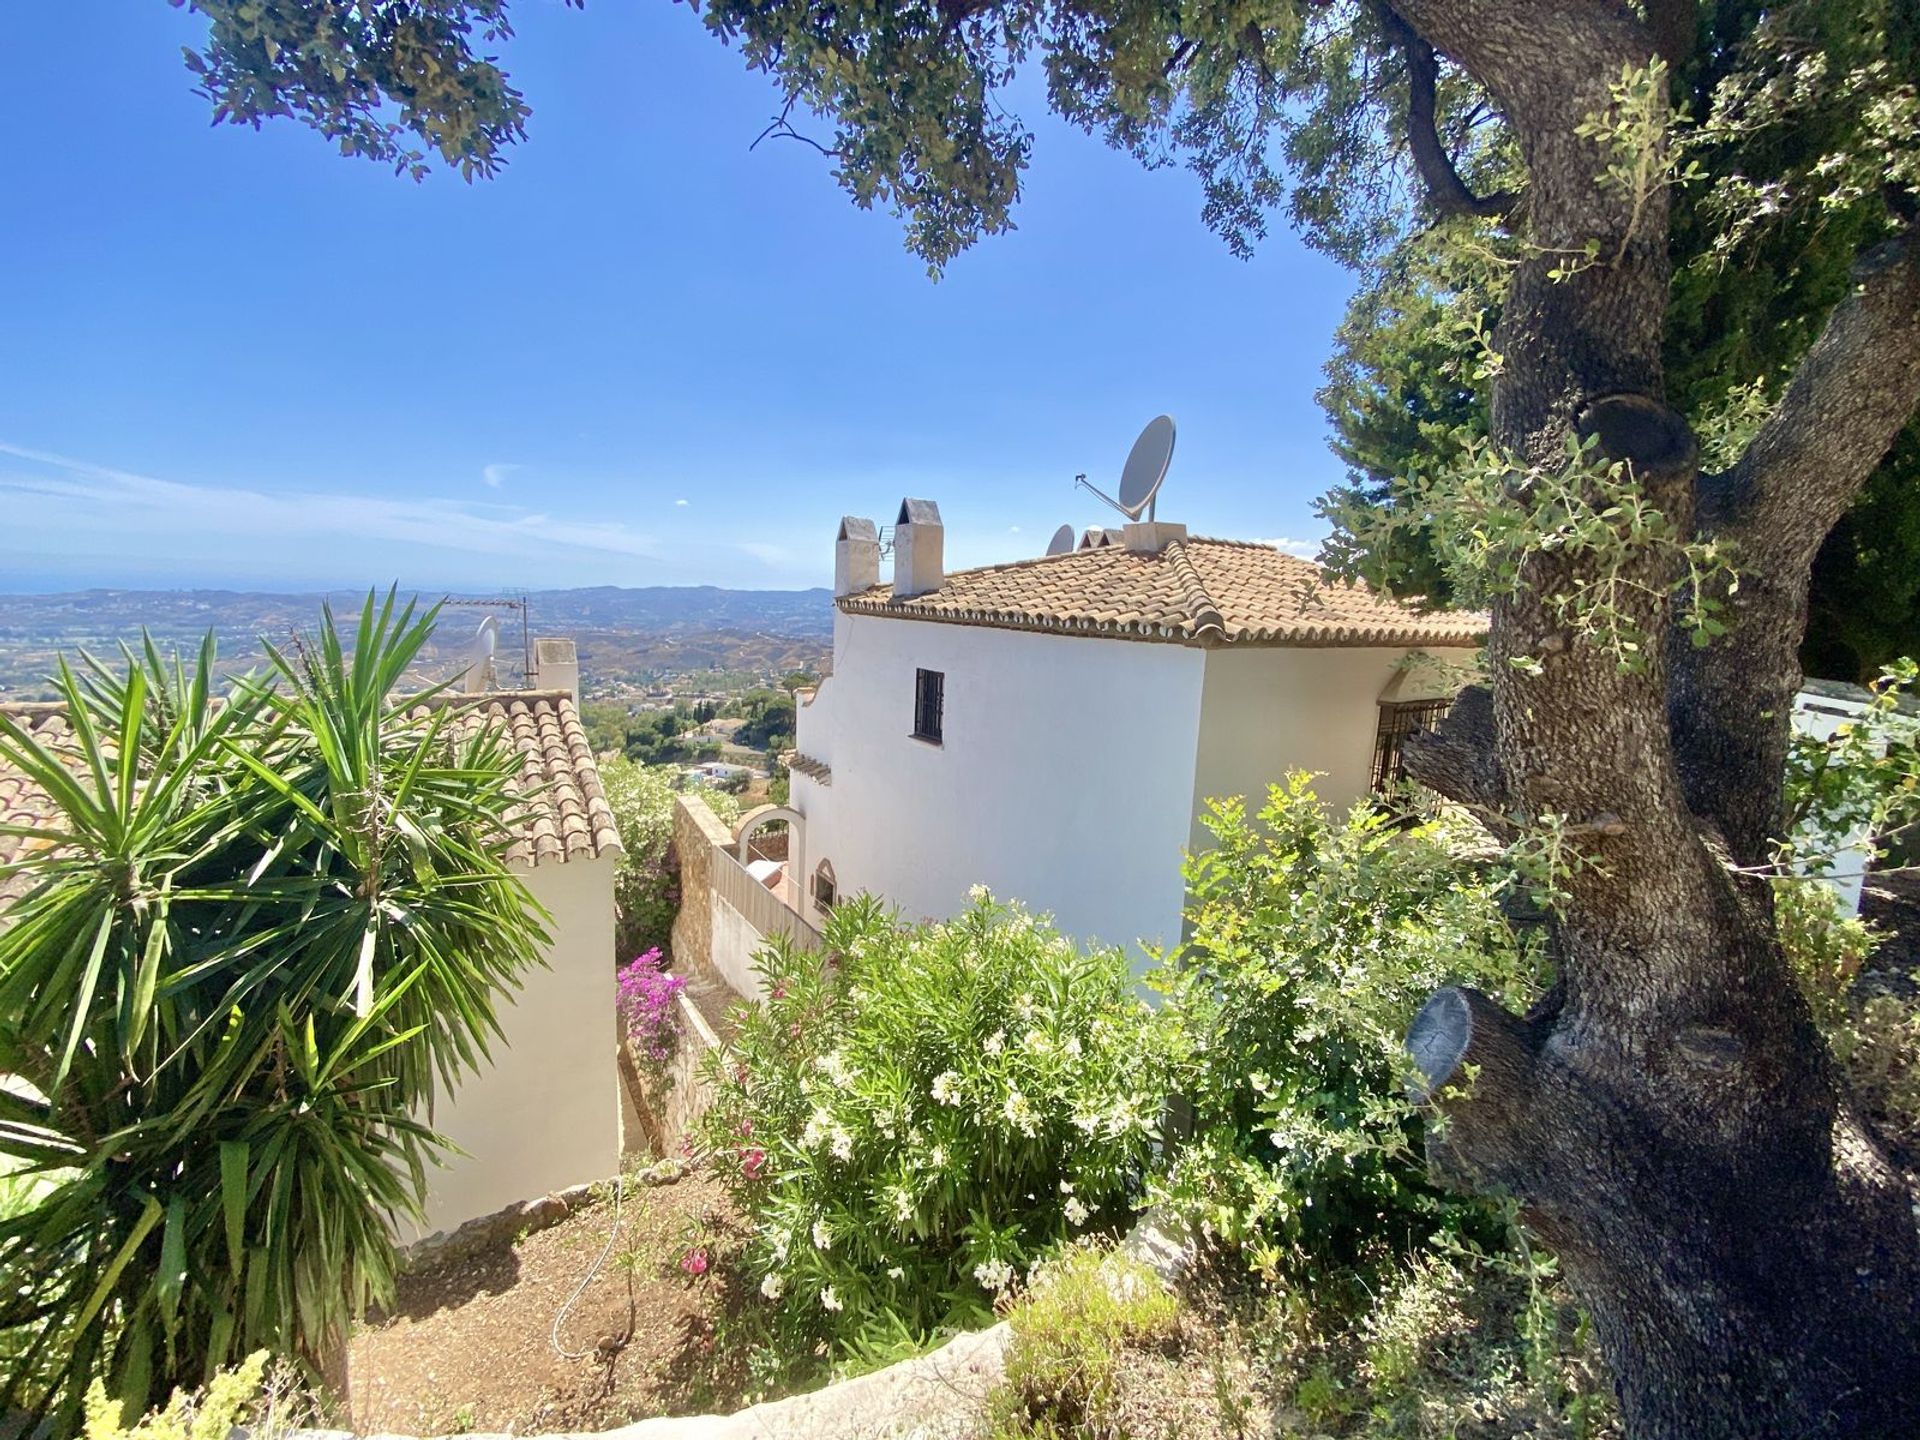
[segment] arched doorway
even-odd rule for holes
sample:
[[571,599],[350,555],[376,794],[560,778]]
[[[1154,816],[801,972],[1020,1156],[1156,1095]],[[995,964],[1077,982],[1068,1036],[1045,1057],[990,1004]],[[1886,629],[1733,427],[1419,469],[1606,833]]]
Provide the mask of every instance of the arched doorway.
[[[807,879],[804,817],[793,808],[769,804],[757,807],[741,816],[734,828],[735,856],[767,884],[796,913],[802,910]],[[774,825],[784,826],[785,847],[763,844],[756,846],[756,839]],[[775,859],[779,861],[777,876],[767,863]]]

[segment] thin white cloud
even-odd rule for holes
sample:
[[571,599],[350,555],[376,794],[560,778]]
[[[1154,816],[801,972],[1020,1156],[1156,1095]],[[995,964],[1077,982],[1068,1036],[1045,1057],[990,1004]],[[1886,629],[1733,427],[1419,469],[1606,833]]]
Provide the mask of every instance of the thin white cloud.
[[739,542],[737,549],[769,566],[780,567],[791,565],[794,557],[788,549],[778,545],[762,542]]
[[197,545],[213,541],[270,550],[276,546],[310,548],[315,541],[395,542],[474,554],[536,559],[577,552],[659,559],[662,554],[652,537],[617,523],[556,517],[509,504],[310,491],[274,492],[165,480],[0,441],[0,454],[21,464],[0,467],[0,493],[37,500],[37,522],[137,532],[155,544],[165,545],[171,537],[191,537]]
[[1018,525],[1013,525],[1009,527],[1009,533],[1017,534],[1021,532],[1021,527]]
[[687,507],[690,502],[684,498],[679,498],[674,501],[675,507]]
[[482,470],[482,480],[490,488],[499,489],[507,477],[523,468],[520,464],[513,463],[496,462],[485,465]]
[[1308,559],[1313,559],[1318,555],[1322,542],[1314,540],[1306,540],[1284,537],[1256,539],[1253,543],[1268,545],[1288,553]]

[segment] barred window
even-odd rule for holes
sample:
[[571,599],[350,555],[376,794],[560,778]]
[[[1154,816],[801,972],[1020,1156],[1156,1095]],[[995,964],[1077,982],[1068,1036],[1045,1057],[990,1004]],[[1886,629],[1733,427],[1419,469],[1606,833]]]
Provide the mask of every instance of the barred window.
[[914,719],[911,737],[936,744],[942,743],[943,732],[944,672],[917,668]]
[[1385,793],[1404,780],[1402,749],[1405,737],[1433,729],[1445,715],[1452,702],[1444,699],[1380,703],[1371,788],[1377,793]]

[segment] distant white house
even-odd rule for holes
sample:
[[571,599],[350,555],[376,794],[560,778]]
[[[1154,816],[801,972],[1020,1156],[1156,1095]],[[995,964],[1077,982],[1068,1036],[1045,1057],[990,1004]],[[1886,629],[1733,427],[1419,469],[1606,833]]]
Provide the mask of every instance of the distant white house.
[[1065,933],[1100,942],[1166,944],[1178,938],[1184,898],[1181,853],[1207,838],[1197,819],[1208,797],[1242,795],[1255,799],[1293,768],[1319,772],[1322,798],[1342,807],[1397,773],[1400,737],[1431,722],[1456,691],[1485,626],[1480,616],[1422,612],[1327,577],[1313,564],[1260,543],[1191,538],[1179,524],[1131,524],[1066,554],[947,574],[941,518],[931,502],[905,500],[892,535],[892,582],[880,583],[881,540],[872,521],[848,516],[838,530],[833,673],[816,690],[800,692],[790,803],[800,818],[791,859],[815,907],[860,890],[883,895],[912,917],[943,917],[962,907],[974,883],[1054,914]]

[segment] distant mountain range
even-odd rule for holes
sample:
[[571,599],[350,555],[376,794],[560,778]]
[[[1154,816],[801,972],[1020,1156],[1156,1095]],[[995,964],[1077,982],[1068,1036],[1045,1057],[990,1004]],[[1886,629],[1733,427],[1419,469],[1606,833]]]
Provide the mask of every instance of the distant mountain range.
[[[653,683],[662,676],[701,672],[746,677],[816,666],[825,655],[832,630],[832,599],[828,589],[748,591],[706,587],[602,587],[531,592],[527,597],[530,634],[570,636],[580,642],[583,680],[589,691]],[[119,642],[136,642],[144,626],[166,649],[195,647],[208,630],[215,631],[224,670],[246,669],[261,662],[260,636],[274,641],[313,627],[326,600],[349,626],[365,598],[364,592],[284,594],[211,590],[90,590],[57,594],[0,596],[0,698],[41,696],[58,655],[84,649],[105,657],[117,655]],[[445,612],[424,673],[441,674],[457,662],[479,622],[475,610],[461,606]],[[517,683],[520,667],[519,615],[501,610],[498,665],[503,683]],[[457,601],[501,597],[456,596]]]

